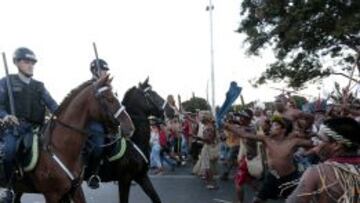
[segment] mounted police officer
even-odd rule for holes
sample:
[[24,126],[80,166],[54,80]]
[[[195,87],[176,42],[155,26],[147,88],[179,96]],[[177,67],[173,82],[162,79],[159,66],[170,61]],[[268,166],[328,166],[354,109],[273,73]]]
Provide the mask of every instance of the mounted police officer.
[[[18,74],[12,74],[8,76],[10,81],[14,103],[10,104],[8,89],[6,80],[6,76],[0,80],[0,118],[2,118],[4,122],[10,125],[4,132],[2,136],[2,141],[4,145],[3,151],[4,155],[3,159],[6,179],[7,181],[11,182],[14,175],[13,171],[15,167],[16,153],[18,141],[27,136],[33,137],[32,136],[33,129],[42,126],[44,122],[46,109],[47,109],[52,113],[57,109],[58,105],[48,92],[43,83],[32,78],[33,76],[34,65],[36,64],[37,60],[34,52],[27,48],[23,47],[16,49],[12,60],[18,69]],[[15,110],[15,115],[11,115],[10,106],[13,105]]]
[[[89,139],[87,143],[88,150],[87,152],[89,153],[88,166],[91,170],[91,176],[88,181],[89,187],[95,189],[99,187],[100,179],[98,173],[100,166],[100,162],[102,157],[103,149],[102,145],[104,144],[105,140],[103,134],[106,134],[104,126],[100,123],[92,120],[89,124],[88,129],[91,132],[97,132],[89,135]],[[101,77],[107,74],[109,69],[108,65],[105,60],[101,59],[94,59],[90,64],[90,70],[92,74],[92,79],[94,82]]]

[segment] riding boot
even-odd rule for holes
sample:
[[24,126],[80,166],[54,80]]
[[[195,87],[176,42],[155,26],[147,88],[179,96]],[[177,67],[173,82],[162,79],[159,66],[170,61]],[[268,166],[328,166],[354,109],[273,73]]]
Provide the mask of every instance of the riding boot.
[[4,159],[4,154],[1,150],[0,148],[0,181],[3,182],[8,181],[6,180],[10,178],[10,175],[7,175],[10,173],[7,171],[6,170],[4,161],[5,157]]
[[100,160],[98,159],[93,158],[92,163],[92,164],[88,165],[92,168],[90,168],[92,171],[90,178],[88,180],[88,185],[91,189],[95,189],[99,188],[101,180],[98,174],[100,167]]

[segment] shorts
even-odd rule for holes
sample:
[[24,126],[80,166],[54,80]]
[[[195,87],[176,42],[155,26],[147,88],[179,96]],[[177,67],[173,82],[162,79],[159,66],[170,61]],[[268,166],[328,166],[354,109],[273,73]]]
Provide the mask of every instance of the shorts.
[[278,178],[268,171],[265,176],[265,178],[262,186],[258,194],[257,195],[258,198],[264,201],[268,199],[272,199],[287,198],[297,186],[298,185],[301,174],[301,173],[297,170],[286,176]]
[[241,186],[250,181],[254,178],[249,174],[247,164],[246,159],[245,157],[241,159],[234,178],[235,184],[237,186]]

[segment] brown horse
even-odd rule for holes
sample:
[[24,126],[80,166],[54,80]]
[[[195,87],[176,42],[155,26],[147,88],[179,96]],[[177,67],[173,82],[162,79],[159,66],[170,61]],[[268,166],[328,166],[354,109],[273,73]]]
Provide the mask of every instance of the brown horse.
[[15,184],[16,202],[20,202],[22,193],[29,192],[42,193],[48,203],[69,202],[86,202],[81,188],[83,165],[81,154],[84,145],[90,132],[86,131],[87,123],[91,120],[99,121],[105,125],[109,132],[116,133],[120,124],[124,133],[131,133],[134,129],[133,123],[123,107],[111,91],[111,80],[108,75],[95,82],[93,81],[87,81],[71,92],[64,100],[55,114],[50,121],[41,140],[41,149],[37,165],[32,172],[26,173],[24,178]]
[[[148,174],[149,167],[150,147],[149,141],[150,137],[150,126],[148,118],[151,114],[158,117],[163,117],[164,113],[168,116],[173,116],[174,110],[169,106],[165,100],[154,91],[148,83],[148,78],[144,82],[139,84],[139,86],[130,88],[125,94],[122,102],[134,123],[135,127],[135,131],[131,138],[126,140],[127,146],[124,156],[121,158],[110,163],[106,158],[100,168],[99,174],[103,182],[118,181],[120,203],[128,203],[129,199],[130,186],[132,180],[136,181],[142,188],[147,195],[151,198],[152,202],[157,203],[161,202],[160,198],[152,184]],[[85,169],[85,180],[91,176],[91,170]]]

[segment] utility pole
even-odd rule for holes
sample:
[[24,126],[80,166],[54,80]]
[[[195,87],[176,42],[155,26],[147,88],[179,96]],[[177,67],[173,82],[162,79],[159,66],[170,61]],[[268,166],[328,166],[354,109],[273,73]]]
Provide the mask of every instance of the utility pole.
[[210,59],[211,77],[211,85],[212,101],[211,106],[213,115],[215,115],[215,82],[214,63],[214,54],[213,35],[213,13],[214,7],[212,1],[213,0],[209,0],[209,4],[206,9],[208,12],[209,10],[210,34]]

